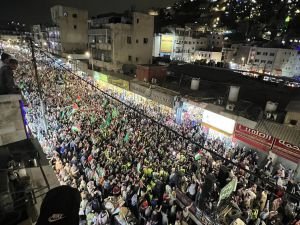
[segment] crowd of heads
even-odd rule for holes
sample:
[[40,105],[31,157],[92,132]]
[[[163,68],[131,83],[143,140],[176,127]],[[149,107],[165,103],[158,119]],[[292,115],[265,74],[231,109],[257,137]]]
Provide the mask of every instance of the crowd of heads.
[[[298,186],[292,181],[292,174],[283,172],[282,168],[274,168],[270,166],[260,169],[258,163],[258,155],[253,151],[245,148],[225,146],[222,140],[217,138],[207,138],[200,126],[188,127],[169,125],[179,131],[180,135],[165,126],[170,116],[157,114],[149,107],[143,106],[143,112],[160,119],[161,124],[129,107],[105,95],[95,87],[66,70],[55,68],[54,63],[38,55],[38,67],[41,78],[43,99],[45,106],[46,124],[43,119],[41,105],[38,96],[38,89],[29,62],[22,62],[17,72],[16,80],[29,105],[27,116],[33,135],[37,136],[52,165],[61,185],[68,185],[78,189],[82,195],[79,213],[81,224],[107,224],[115,218],[116,213],[108,209],[109,203],[119,210],[119,216],[131,224],[192,224],[188,211],[189,207],[196,206],[220,224],[229,224],[237,219],[247,224],[297,224],[299,219]],[[237,179],[237,189],[230,197],[218,204],[220,190],[233,179]],[[193,201],[193,205],[182,209],[176,202],[176,194],[180,190]],[[278,184],[274,186],[258,178],[257,174],[272,174]],[[140,107],[132,101],[131,106]],[[289,195],[285,192],[292,192],[296,195]]]

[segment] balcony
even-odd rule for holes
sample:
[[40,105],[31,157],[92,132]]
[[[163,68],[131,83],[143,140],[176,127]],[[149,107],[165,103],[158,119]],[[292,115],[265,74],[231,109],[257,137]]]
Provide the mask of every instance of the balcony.
[[97,43],[96,45],[95,43],[96,49],[110,51],[112,50],[112,47],[110,43]]

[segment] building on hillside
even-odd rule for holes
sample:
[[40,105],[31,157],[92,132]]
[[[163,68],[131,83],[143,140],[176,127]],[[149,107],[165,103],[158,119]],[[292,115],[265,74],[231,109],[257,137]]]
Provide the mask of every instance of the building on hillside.
[[193,28],[185,26],[184,28],[180,27],[166,27],[162,29],[162,33],[155,34],[154,38],[153,53],[153,57],[166,57],[172,60],[189,62],[194,61],[193,56],[196,51],[203,50],[214,51],[221,50],[224,43],[222,35],[214,33],[209,33],[207,34],[203,32]]
[[54,25],[46,28],[48,49],[50,52],[59,55],[80,54],[84,53],[87,49],[87,44],[88,20],[88,11],[84,10],[58,5],[51,7],[51,13],[52,21]]
[[110,14],[100,15],[94,18],[89,21],[88,39],[89,49],[93,58],[93,66],[96,68],[113,71],[120,71],[125,65],[134,66],[138,64],[152,64],[152,58],[153,35],[154,29],[154,18],[153,16],[137,12],[131,12],[127,14]]
[[195,51],[195,52],[192,57],[192,61],[202,61],[206,63],[210,63],[211,62],[215,63],[222,62],[222,52],[206,51]]
[[223,49],[227,56],[227,61],[234,65],[234,69],[238,68],[240,69],[252,71],[261,73],[265,73],[276,76],[282,76],[291,77],[296,76],[300,74],[300,51],[292,49],[274,48],[256,47],[250,46],[244,46],[241,44],[233,44],[230,49]]

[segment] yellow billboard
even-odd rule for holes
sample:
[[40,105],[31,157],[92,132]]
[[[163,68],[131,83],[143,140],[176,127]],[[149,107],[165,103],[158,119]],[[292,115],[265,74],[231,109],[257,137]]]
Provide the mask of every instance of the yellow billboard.
[[169,35],[162,35],[161,38],[160,52],[167,53],[171,53],[173,49],[173,36]]

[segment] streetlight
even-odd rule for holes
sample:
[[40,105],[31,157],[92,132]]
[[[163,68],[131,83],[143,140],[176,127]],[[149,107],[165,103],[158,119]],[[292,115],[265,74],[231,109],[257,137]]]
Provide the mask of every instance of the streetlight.
[[92,54],[88,51],[86,52],[85,53],[86,57],[88,57],[88,59],[91,59],[92,71],[94,71],[93,59]]
[[245,57],[243,57],[241,58],[242,62],[242,67],[244,67]]

